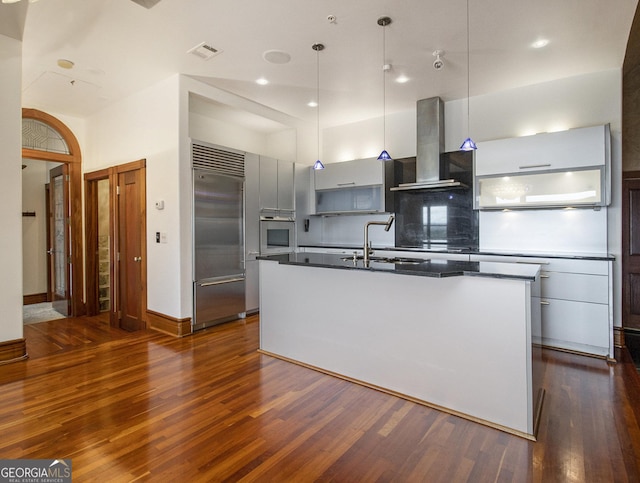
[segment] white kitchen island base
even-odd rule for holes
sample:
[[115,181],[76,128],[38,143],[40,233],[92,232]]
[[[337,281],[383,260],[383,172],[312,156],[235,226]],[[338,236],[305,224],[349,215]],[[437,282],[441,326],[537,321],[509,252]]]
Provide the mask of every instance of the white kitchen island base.
[[265,353],[301,364],[363,384],[533,440],[542,397],[534,355],[539,349],[532,344],[532,327],[539,323],[539,312],[532,308],[532,293],[537,283],[530,280],[475,276],[429,277],[361,270],[350,270],[283,264],[268,260],[260,260],[260,349]]

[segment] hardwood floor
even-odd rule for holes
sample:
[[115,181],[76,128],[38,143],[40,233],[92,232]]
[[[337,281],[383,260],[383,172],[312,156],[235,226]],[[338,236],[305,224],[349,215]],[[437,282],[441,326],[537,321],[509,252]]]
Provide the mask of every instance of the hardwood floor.
[[623,482],[640,481],[640,382],[632,363],[609,364],[602,360],[544,350],[546,396],[537,443],[529,441],[258,353],[259,321],[255,315],[245,320],[221,325],[179,340],[153,331],[123,332],[91,318],[68,319],[29,325],[24,329],[30,360],[0,367],[0,458],[72,458],[74,481],[140,481],[393,482]]

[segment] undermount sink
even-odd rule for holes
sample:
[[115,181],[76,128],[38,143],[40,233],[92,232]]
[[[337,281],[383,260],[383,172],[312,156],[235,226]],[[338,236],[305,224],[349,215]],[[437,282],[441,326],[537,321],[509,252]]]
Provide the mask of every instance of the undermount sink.
[[[411,258],[395,257],[386,257],[370,256],[369,259],[370,262],[384,263],[405,264],[411,264],[416,265],[424,262],[427,260]],[[361,261],[365,258],[361,255],[354,256],[349,256],[341,257],[341,260],[346,261]]]

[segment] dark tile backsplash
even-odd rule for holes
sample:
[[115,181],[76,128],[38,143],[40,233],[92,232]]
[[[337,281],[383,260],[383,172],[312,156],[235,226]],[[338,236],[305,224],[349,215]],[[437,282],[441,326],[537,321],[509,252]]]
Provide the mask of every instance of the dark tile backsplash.
[[468,248],[477,249],[479,241],[478,218],[478,212],[473,210],[473,193],[471,188],[460,188],[441,191],[415,191],[395,192],[395,211],[396,215],[395,242],[395,247],[419,247],[436,248],[440,246],[451,248]]
[[[469,152],[454,152],[441,154],[441,176],[446,179],[453,178],[466,184],[467,188],[450,188],[442,190],[415,190],[394,192],[393,197],[394,211],[396,215],[395,240],[395,247],[444,248],[462,248],[477,249],[479,244],[479,233],[478,212],[473,210],[472,170],[473,154]],[[392,185],[415,182],[415,158],[408,158],[394,161]]]

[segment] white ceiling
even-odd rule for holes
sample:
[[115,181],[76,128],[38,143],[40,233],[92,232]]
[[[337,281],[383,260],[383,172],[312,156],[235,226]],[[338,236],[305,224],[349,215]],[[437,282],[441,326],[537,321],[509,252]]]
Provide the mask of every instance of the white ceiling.
[[[323,126],[338,125],[383,115],[383,29],[376,22],[383,14],[392,18],[392,24],[385,28],[386,62],[393,66],[386,74],[386,113],[414,108],[416,100],[439,95],[446,101],[467,97],[468,86],[472,96],[597,71],[622,68],[628,35],[638,0],[469,0],[470,86],[467,82],[467,53],[466,0],[161,0],[149,9],[152,0],[41,0],[28,6],[23,41],[23,105],[84,118],[115,101],[174,74],[183,73],[296,118],[316,122],[316,110],[306,105],[316,97],[317,77],[315,43],[322,42],[326,48],[319,54],[320,74],[320,121]],[[206,61],[186,51],[203,42],[223,52]],[[272,64],[262,58],[264,51],[276,49],[290,53],[290,63]],[[433,69],[433,50],[444,50],[444,69]],[[72,60],[76,65],[68,71],[56,65],[60,58]],[[535,50],[530,43],[542,38],[550,40],[546,48]],[[401,73],[410,79],[403,85],[393,81]],[[271,81],[266,87],[254,83],[261,76]],[[0,5],[0,9],[17,8],[16,4]]]

